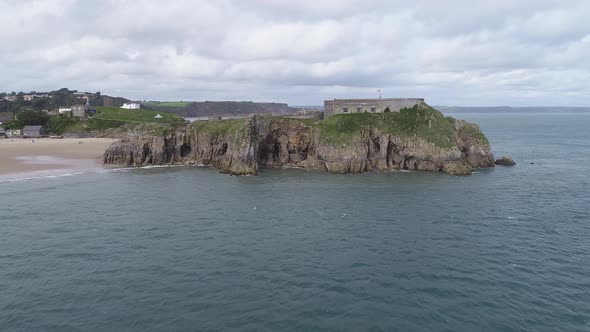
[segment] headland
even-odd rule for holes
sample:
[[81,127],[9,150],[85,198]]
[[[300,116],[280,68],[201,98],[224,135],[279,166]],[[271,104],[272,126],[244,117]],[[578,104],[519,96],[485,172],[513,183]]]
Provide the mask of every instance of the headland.
[[410,108],[403,108],[398,112],[335,114],[323,120],[297,118],[286,116],[255,115],[242,119],[212,120],[193,123],[181,126],[159,125],[137,127],[125,138],[113,144],[104,154],[103,162],[108,165],[133,166],[164,165],[200,165],[217,167],[221,172],[237,175],[254,175],[264,168],[292,167],[348,174],[354,174],[375,171],[402,170],[415,170],[447,173],[457,175],[469,175],[476,168],[494,167],[494,160],[489,143],[477,125],[447,117],[427,104],[423,103]]
[[[25,171],[60,167],[76,164],[65,160],[91,160],[102,154],[102,164],[118,166],[182,165],[203,165],[217,167],[221,172],[237,175],[254,175],[264,168],[301,168],[348,174],[394,170],[414,170],[466,175],[478,168],[494,167],[494,159],[488,141],[477,125],[447,117],[420,98],[337,99],[325,100],[323,107],[307,108],[290,107],[286,104],[242,102],[158,102],[135,101],[93,93],[62,89],[40,94],[4,94],[0,108],[2,114],[12,114],[0,129],[0,136],[8,145],[21,139],[21,144],[15,144],[11,153],[6,152],[0,172]],[[196,121],[191,123],[177,114],[179,109],[198,110]],[[121,139],[110,146],[111,141],[80,141],[79,137],[99,137]],[[72,140],[51,140],[46,137],[60,138],[65,137],[76,137]]]

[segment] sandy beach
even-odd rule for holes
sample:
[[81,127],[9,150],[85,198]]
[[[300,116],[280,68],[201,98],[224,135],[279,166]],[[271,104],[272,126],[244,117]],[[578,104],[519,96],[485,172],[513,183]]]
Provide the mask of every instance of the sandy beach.
[[0,139],[0,175],[4,175],[54,170],[67,170],[88,169],[97,167],[100,163],[99,159],[108,147],[116,139],[100,138],[92,138],[78,139],[74,138],[56,139]]

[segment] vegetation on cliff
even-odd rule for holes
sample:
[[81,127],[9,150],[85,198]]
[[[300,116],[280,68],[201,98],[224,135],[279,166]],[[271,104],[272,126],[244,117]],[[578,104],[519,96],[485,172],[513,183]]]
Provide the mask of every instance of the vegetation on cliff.
[[164,118],[158,119],[153,118],[159,113],[153,111],[140,109],[141,110],[133,110],[110,107],[104,107],[100,106],[95,108],[98,114],[90,115],[84,122],[77,119],[72,119],[72,121],[64,120],[53,120],[59,123],[68,124],[62,130],[62,132],[70,133],[93,132],[99,132],[108,129],[119,128],[125,125],[143,124],[152,123],[177,124],[187,122],[179,116],[172,114],[160,114]]
[[198,132],[208,133],[216,136],[220,135],[224,135],[230,133],[235,133],[244,132],[246,128],[246,119],[242,118],[240,119],[212,120],[208,121],[202,121],[194,122],[192,125],[192,129]]
[[460,126],[457,130],[457,133],[459,137],[469,137],[476,140],[479,144],[489,145],[489,141],[488,140],[480,129],[478,125],[472,124],[468,124],[464,121],[462,122],[467,125]]
[[328,144],[333,144],[337,146],[346,144],[361,136],[363,128],[374,128],[379,130],[383,133],[388,134],[411,138],[421,138],[439,147],[448,149],[454,147],[454,118],[446,117],[441,113],[428,105],[416,106],[412,108],[405,108],[398,112],[376,113],[358,113],[333,115],[320,123],[319,127],[321,131],[321,141]]
[[187,106],[192,102],[178,101],[149,101],[147,102],[142,102],[142,106],[143,105],[148,108],[155,107],[177,107],[182,108]]
[[271,167],[297,167],[328,171],[334,173],[360,173],[372,171],[401,170],[414,170],[437,171],[460,175],[470,174],[473,169],[483,167],[493,167],[494,160],[487,140],[476,125],[444,116],[429,106],[425,105],[394,112],[377,114],[363,113],[336,115],[322,121],[310,119],[297,119],[284,116],[252,116],[244,119],[214,120],[198,122],[175,128],[162,124],[163,131],[152,135],[133,135],[128,139],[113,145],[105,154],[104,163],[137,166],[157,164],[189,164],[214,166],[223,172],[240,175],[257,173],[260,168]]
[[215,101],[193,102],[176,101],[166,102],[148,101],[150,102],[142,102],[142,107],[160,112],[172,113],[186,117],[219,116],[232,116],[254,114],[286,114],[294,112],[296,109],[290,109],[287,104],[267,102],[235,101]]
[[155,119],[155,116],[160,113],[154,111],[142,109],[133,110],[114,107],[109,107],[99,106],[94,108],[97,110],[97,114],[92,117],[94,119],[106,121],[117,121],[130,123],[133,122],[153,122],[166,123],[185,122],[185,120],[174,114],[165,113],[161,114],[162,118],[160,119]]
[[67,117],[53,116],[49,118],[46,124],[46,128],[48,132],[58,135],[61,135],[69,129],[75,126],[79,123],[79,119],[75,118]]

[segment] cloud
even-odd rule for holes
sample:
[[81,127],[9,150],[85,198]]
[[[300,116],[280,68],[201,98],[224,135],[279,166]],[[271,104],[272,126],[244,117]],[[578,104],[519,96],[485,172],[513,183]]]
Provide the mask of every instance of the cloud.
[[67,87],[141,99],[182,100],[206,100],[225,99],[282,101],[302,105],[322,104],[323,99],[339,97],[374,97],[376,89],[382,89],[385,96],[422,96],[433,104],[474,105],[590,105],[590,67],[586,58],[590,51],[590,22],[585,16],[590,10],[590,3],[583,0],[560,2],[546,0],[496,1],[474,5],[469,1],[338,0],[313,1],[261,0],[244,1],[232,0],[207,1],[181,0],[158,1],[152,0],[125,1],[119,0],[90,1],[74,0],[0,2],[0,91],[46,90]]

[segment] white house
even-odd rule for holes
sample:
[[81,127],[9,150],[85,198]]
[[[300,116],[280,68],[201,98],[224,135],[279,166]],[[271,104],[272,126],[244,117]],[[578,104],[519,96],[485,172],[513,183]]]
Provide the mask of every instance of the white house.
[[14,137],[19,136],[23,133],[22,132],[20,129],[8,129],[6,132],[7,137]]
[[65,107],[61,107],[58,109],[58,113],[60,114],[64,114],[68,115],[71,114],[72,110],[73,109]]
[[121,105],[121,108],[126,109],[140,109],[140,103],[124,103],[122,107]]

